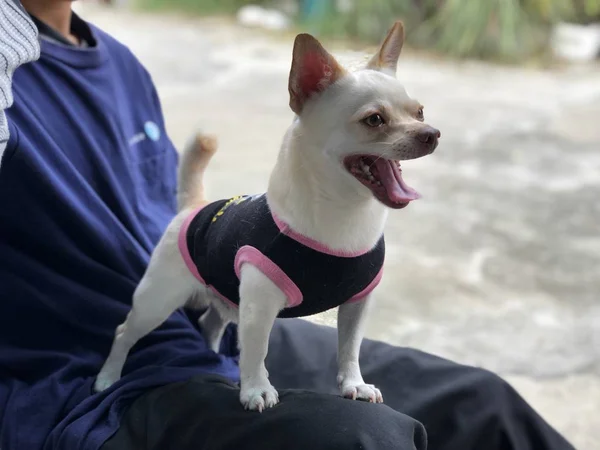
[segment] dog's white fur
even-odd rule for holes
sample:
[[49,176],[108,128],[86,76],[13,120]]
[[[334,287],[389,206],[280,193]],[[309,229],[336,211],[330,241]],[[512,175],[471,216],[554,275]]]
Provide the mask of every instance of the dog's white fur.
[[[413,133],[425,126],[413,111],[421,106],[410,98],[394,75],[404,36],[402,24],[396,23],[378,52],[364,70],[348,74],[309,34],[296,37],[290,81],[291,106],[297,115],[287,133],[269,183],[267,197],[270,208],[294,230],[335,250],[356,251],[373,248],[382,235],[388,212],[388,208],[375,199],[371,191],[350,175],[341,162],[346,155],[368,154],[390,159],[409,159],[423,154],[415,149]],[[176,309],[183,306],[209,306],[208,310],[200,319],[201,328],[211,348],[217,352],[227,322],[237,321],[239,325],[241,388],[240,399],[245,408],[261,411],[278,403],[278,393],[269,381],[264,362],[267,354],[268,338],[275,319],[288,300],[283,292],[257,268],[246,262],[241,269],[239,310],[232,309],[196,280],[184,263],[177,244],[180,227],[193,208],[204,202],[202,177],[214,150],[214,143],[201,138],[187,146],[181,162],[179,203],[181,211],[172,222],[153,253],[145,275],[134,293],[133,307],[124,323],[118,327],[110,354],[95,382],[96,391],[106,389],[119,379],[128,352],[139,339],[161,324]],[[338,312],[339,364],[337,381],[344,396],[378,402],[383,402],[381,391],[363,381],[358,360],[366,315],[372,300],[370,294],[364,301],[341,305]],[[318,56],[325,66],[318,93],[306,91],[302,77],[304,58],[309,52]],[[369,129],[360,121],[374,111],[385,112],[389,123],[383,134]]]

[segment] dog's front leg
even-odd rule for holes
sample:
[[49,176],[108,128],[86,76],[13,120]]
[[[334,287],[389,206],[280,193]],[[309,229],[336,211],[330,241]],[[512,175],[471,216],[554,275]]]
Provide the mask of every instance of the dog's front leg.
[[359,353],[364,331],[365,321],[372,293],[364,299],[359,301],[341,305],[338,310],[338,372],[337,381],[343,396],[348,398],[366,400],[379,403],[383,402],[382,394],[375,386],[367,384],[363,380],[359,364]]
[[271,407],[278,403],[278,393],[268,380],[268,373],[265,366],[265,359],[267,355],[269,335],[279,311],[285,307],[287,297],[276,285],[257,268],[249,264],[244,264],[241,269],[238,339],[240,348],[240,368],[241,384],[240,401],[246,409],[262,411],[263,409]]

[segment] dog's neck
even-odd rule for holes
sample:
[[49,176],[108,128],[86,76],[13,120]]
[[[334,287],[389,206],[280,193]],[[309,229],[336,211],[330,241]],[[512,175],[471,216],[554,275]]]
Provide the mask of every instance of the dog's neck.
[[292,126],[286,135],[276,164],[271,176],[267,193],[268,202],[273,213],[293,230],[320,243],[333,250],[349,252],[362,252],[373,248],[382,235],[387,217],[388,209],[371,196],[359,191],[352,178],[340,179],[339,174],[333,175],[321,164],[313,163],[308,156],[310,152],[303,152],[308,144],[303,137],[303,133]]

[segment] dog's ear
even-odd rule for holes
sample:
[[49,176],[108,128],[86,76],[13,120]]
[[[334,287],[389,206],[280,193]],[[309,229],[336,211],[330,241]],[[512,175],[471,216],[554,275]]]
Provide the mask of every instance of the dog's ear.
[[313,95],[322,92],[328,87],[344,75],[345,71],[339,64],[332,55],[330,55],[314,37],[308,34],[299,34],[296,38],[294,43],[292,63],[289,79],[290,108],[297,114],[300,114],[306,101]]
[[375,70],[387,70],[396,73],[398,61],[404,41],[404,27],[402,21],[397,21],[389,31],[379,50],[368,63],[367,68]]

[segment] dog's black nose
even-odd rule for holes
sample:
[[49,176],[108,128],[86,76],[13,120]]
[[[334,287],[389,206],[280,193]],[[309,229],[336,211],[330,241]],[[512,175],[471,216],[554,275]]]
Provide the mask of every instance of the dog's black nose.
[[437,146],[438,140],[441,136],[440,130],[434,128],[430,126],[425,126],[417,133],[416,138],[421,142],[426,145],[430,147],[432,152]]

